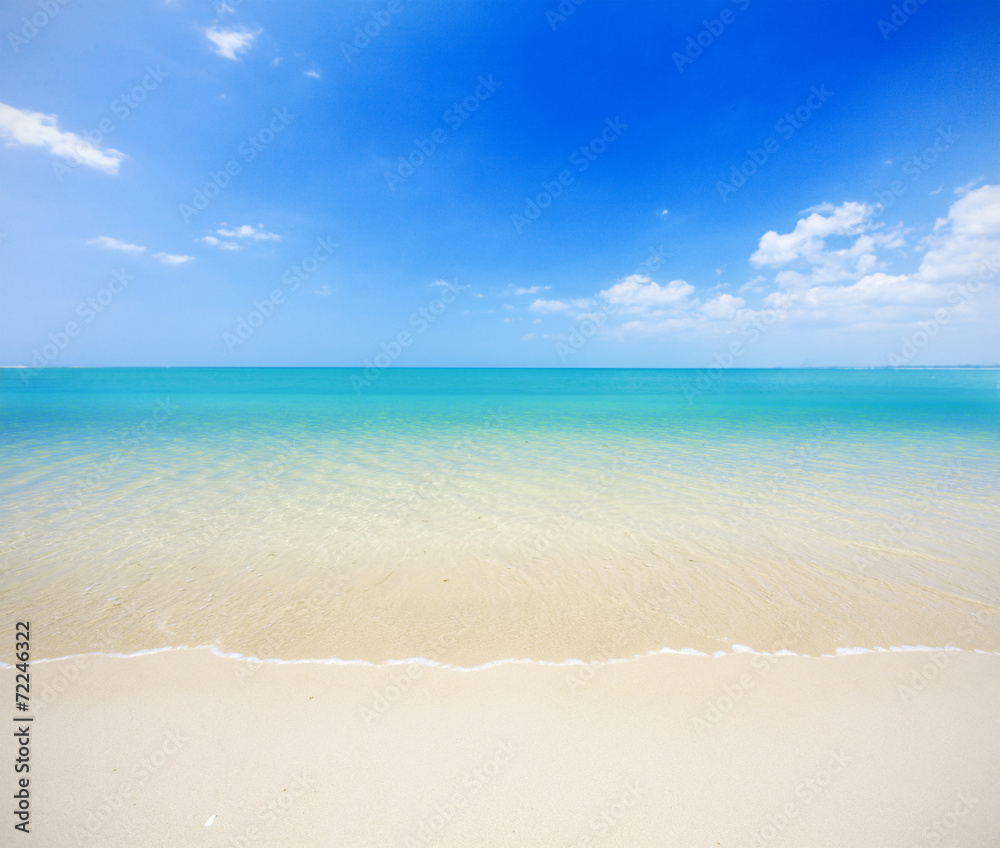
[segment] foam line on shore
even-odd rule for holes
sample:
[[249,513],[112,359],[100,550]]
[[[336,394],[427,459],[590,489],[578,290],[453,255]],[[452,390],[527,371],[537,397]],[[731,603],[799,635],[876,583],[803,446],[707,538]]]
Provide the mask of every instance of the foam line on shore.
[[[559,667],[564,666],[617,664],[633,662],[648,657],[666,654],[715,658],[741,654],[751,654],[770,657],[789,657],[831,659],[868,654],[917,652],[932,653],[944,651],[960,653],[973,653],[1000,656],[1000,652],[995,652],[978,649],[965,649],[952,646],[934,647],[922,645],[902,645],[886,647],[843,647],[835,649],[835,653],[813,654],[801,654],[782,649],[775,652],[758,651],[746,645],[734,644],[730,652],[718,650],[711,654],[691,648],[673,649],[667,647],[628,657],[589,661],[575,658],[568,658],[560,661],[538,660],[527,658],[504,658],[469,667],[445,663],[422,657],[390,659],[380,663],[362,659],[318,658],[283,659],[279,658],[260,658],[235,652],[227,652],[214,645],[190,646],[166,646],[127,653],[92,652],[53,658],[31,659],[34,664],[68,661],[80,657],[103,657],[128,659],[167,652],[198,651],[207,650],[219,658],[259,664],[290,665],[308,664],[376,667],[417,664],[463,672],[477,671],[508,664],[522,664]],[[10,669],[14,666],[0,661],[0,668]]]

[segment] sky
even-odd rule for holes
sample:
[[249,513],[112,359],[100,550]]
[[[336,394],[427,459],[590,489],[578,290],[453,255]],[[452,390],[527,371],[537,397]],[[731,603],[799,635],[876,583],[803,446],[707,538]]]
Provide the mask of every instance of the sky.
[[0,11],[0,364],[34,366],[246,366],[763,367],[980,365],[1000,363],[1000,4],[993,2],[766,2],[762,0],[651,3],[638,0],[265,2],[7,0]]

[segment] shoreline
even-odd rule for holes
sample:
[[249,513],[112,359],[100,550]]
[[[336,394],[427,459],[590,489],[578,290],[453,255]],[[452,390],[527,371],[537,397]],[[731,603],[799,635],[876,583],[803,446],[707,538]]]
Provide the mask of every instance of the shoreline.
[[[948,652],[941,667],[923,652],[887,651],[822,658],[735,653],[713,657],[665,653],[595,666],[506,663],[461,674],[439,666],[401,662],[383,666],[305,662],[256,662],[221,657],[204,648],[120,658],[92,656],[37,717],[32,729],[32,832],[27,845],[125,845],[189,846],[450,845],[658,846],[672,844],[870,846],[927,844],[936,821],[955,845],[992,847],[1000,831],[1000,814],[988,800],[1000,792],[1000,657],[968,651]],[[32,683],[43,691],[72,668],[72,661],[35,664]],[[12,669],[1,669],[4,685],[13,681]]]
[[[982,648],[963,648],[955,646],[897,645],[865,647],[857,646],[836,648],[833,653],[809,654],[782,649],[777,651],[761,651],[745,645],[734,644],[730,651],[718,650],[710,653],[691,648],[674,648],[666,647],[628,656],[610,656],[605,658],[588,660],[576,657],[568,657],[561,660],[550,660],[525,657],[507,657],[491,660],[472,666],[465,666],[422,656],[391,658],[378,662],[357,658],[321,657],[263,657],[224,650],[215,644],[163,646],[126,652],[89,651],[69,654],[57,657],[41,657],[30,660],[32,664],[68,662],[84,658],[133,659],[167,653],[207,652],[220,659],[259,664],[357,666],[376,669],[394,666],[417,664],[450,671],[473,672],[510,664],[552,667],[594,666],[634,662],[657,656],[687,656],[714,659],[743,655],[762,657],[792,657],[802,659],[834,659],[868,654],[963,653],[1000,657],[1000,651],[993,651]],[[0,660],[0,669],[9,669],[15,666]]]

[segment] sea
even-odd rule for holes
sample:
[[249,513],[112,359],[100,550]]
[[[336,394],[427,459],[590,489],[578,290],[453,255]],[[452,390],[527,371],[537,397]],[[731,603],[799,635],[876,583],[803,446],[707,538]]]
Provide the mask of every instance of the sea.
[[382,662],[417,657],[461,667],[518,658],[550,662],[608,660],[664,650],[711,653],[734,648],[816,655],[917,646],[1000,651],[1000,371],[993,369],[782,369],[198,368],[0,369],[0,606],[6,619],[30,618],[39,657],[204,646],[248,657]]

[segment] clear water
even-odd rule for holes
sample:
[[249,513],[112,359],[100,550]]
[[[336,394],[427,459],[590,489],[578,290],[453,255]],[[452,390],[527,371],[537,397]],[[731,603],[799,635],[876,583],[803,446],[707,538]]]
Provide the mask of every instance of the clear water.
[[32,615],[49,655],[200,643],[265,656],[385,659],[438,654],[458,661],[631,655],[664,647],[727,648],[734,643],[819,653],[839,647],[914,644],[1000,648],[996,625],[967,628],[1000,610],[1000,372],[993,370],[794,370],[386,369],[359,391],[357,369],[3,369],[0,373],[0,583],[5,614]]

